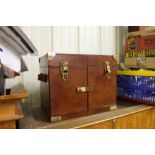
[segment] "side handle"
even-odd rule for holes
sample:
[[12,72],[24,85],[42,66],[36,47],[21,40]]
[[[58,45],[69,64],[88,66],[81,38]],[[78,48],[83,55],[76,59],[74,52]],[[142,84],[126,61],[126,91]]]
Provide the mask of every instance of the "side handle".
[[40,73],[38,76],[38,80],[43,82],[47,82],[48,81],[48,77],[47,74]]

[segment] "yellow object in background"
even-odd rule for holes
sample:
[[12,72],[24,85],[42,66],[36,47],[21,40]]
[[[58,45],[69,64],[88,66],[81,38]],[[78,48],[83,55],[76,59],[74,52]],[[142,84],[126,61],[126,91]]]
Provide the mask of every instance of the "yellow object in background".
[[123,75],[136,76],[155,76],[155,71],[145,70],[132,71],[130,70],[118,70],[117,73],[117,75]]

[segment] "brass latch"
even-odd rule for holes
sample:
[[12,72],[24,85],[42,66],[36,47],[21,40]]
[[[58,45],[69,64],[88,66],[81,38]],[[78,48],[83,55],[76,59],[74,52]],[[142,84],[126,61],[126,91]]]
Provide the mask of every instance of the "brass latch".
[[95,87],[94,85],[89,85],[91,86],[83,87],[77,87],[76,89],[77,93],[82,93],[92,91],[96,88]]
[[68,80],[68,76],[69,62],[67,61],[64,61],[60,62],[60,69],[61,75],[63,79],[64,80]]
[[76,91],[78,92],[76,93],[83,93],[87,91],[87,88],[85,87],[77,87]]
[[107,60],[104,64],[104,73],[109,80],[111,77],[111,68],[109,60],[108,62]]

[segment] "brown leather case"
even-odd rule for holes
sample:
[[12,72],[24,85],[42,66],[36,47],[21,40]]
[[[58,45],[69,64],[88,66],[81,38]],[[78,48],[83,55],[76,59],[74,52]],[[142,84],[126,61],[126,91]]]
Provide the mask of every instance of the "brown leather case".
[[42,106],[46,111],[50,115],[51,121],[55,121],[94,113],[104,111],[110,110],[111,106],[112,108],[116,107],[116,62],[113,56],[85,55],[58,54],[53,57],[47,55],[40,58],[40,73],[37,78],[41,81],[41,98]]

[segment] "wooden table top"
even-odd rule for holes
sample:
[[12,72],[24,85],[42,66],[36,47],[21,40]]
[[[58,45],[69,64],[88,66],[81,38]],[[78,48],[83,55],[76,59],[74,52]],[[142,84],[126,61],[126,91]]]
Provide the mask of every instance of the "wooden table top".
[[20,84],[15,86],[11,89],[11,94],[9,95],[4,95],[0,96],[0,104],[3,103],[17,102],[23,100],[21,99],[26,98],[30,95],[29,94],[25,89],[23,85]]
[[23,118],[24,117],[20,103],[22,99],[26,98],[30,95],[29,94],[25,89],[23,85],[20,84],[15,86],[11,89],[11,94],[9,95],[4,95],[0,96],[0,122],[14,120],[18,120]]
[[23,114],[22,109],[20,103],[14,103],[16,104],[8,103],[1,103],[0,106],[0,122],[14,120],[18,120],[23,118],[24,117]]
[[62,129],[77,128],[87,125],[85,124],[91,125],[91,124],[103,121],[106,121],[113,118],[118,117],[124,116],[130,114],[148,109],[153,108],[153,106],[140,104],[135,103],[126,101],[123,101],[119,100],[117,106],[118,104],[118,108],[117,110],[100,113],[92,115],[86,116],[81,117],[67,120],[51,123],[49,121],[47,117],[41,109],[40,107],[34,108],[31,107],[27,104],[23,104],[24,119],[19,122],[19,127],[22,128],[28,128],[26,129],[32,128],[51,129]]

